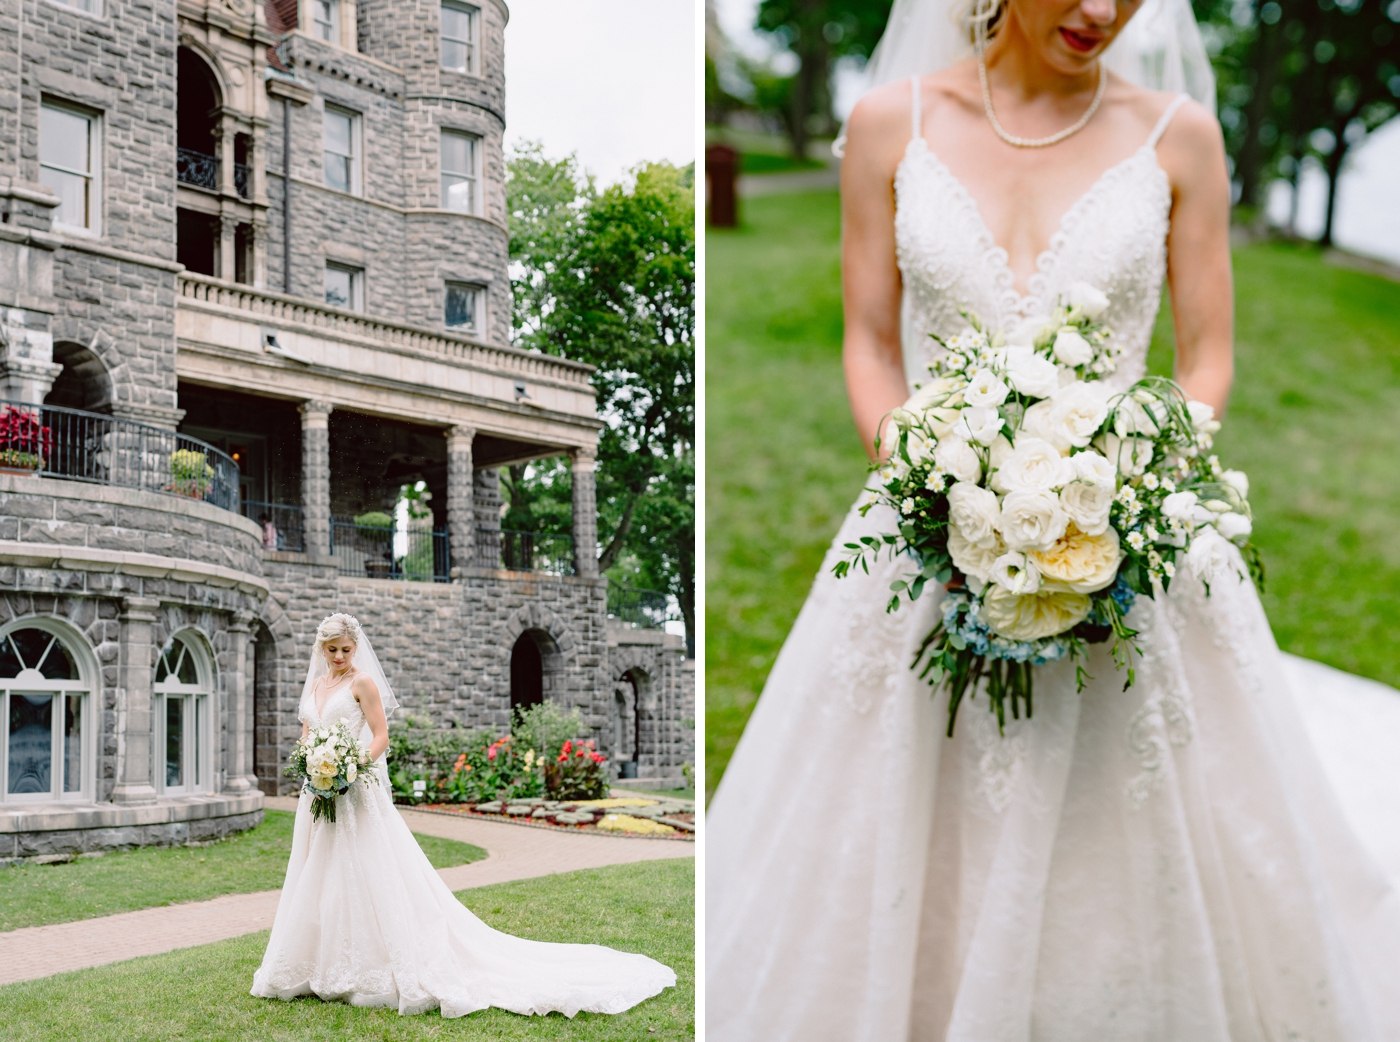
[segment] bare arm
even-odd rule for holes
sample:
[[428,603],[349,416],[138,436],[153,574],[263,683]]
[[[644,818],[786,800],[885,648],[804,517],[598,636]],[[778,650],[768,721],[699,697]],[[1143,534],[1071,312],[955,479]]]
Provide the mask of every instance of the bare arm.
[[868,454],[875,456],[874,443],[884,417],[908,399],[900,338],[900,308],[902,284],[895,253],[893,176],[909,134],[910,88],[906,82],[873,92],[859,103],[848,121],[846,154],[841,169],[843,295],[845,318],[843,361],[850,403],[857,430]]
[[1159,158],[1173,185],[1173,205],[1168,243],[1168,275],[1176,337],[1175,378],[1190,397],[1211,405],[1220,418],[1226,406],[1233,377],[1233,295],[1229,239],[1230,187],[1221,133],[1215,121],[1203,107],[1189,101],[1176,115],[1158,147]]
[[374,682],[362,673],[352,681],[351,689],[359,704],[372,733],[372,738],[369,748],[370,760],[377,760],[385,751],[389,743],[386,718],[380,693]]

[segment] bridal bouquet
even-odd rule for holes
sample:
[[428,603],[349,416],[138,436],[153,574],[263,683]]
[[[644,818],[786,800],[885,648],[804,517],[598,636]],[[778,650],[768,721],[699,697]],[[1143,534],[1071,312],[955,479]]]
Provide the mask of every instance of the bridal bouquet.
[[376,779],[375,772],[365,770],[370,764],[369,749],[352,734],[348,721],[343,717],[336,725],[311,730],[294,745],[285,775],[303,779],[303,789],[313,795],[311,810],[314,820],[326,819],[332,823],[336,821],[336,797],[344,794],[359,780],[367,785]]
[[1014,717],[1032,714],[1032,666],[1071,656],[1080,688],[1088,677],[1081,662],[1091,644],[1112,641],[1113,660],[1132,684],[1136,632],[1124,621],[1137,596],[1165,590],[1182,564],[1207,583],[1233,566],[1228,543],[1239,545],[1252,576],[1262,583],[1262,566],[1252,544],[1247,475],[1223,468],[1211,446],[1218,425],[1209,406],[1190,400],[1172,380],[1151,376],[1120,393],[1099,381],[1114,372],[1121,352],[1100,320],[1110,301],[1097,288],[1079,282],[1042,325],[1023,326],[1008,340],[965,311],[968,328],[945,341],[927,383],[889,421],[877,446],[890,449],[860,510],[884,503],[899,515],[899,530],[846,544],[847,556],[833,568],[839,577],[887,549],[912,556],[919,570],[892,584],[891,612],[931,581],[947,586],[939,624],[926,636],[912,664],[930,684],[950,684],[949,737],[962,699],[985,676],[991,709],[1003,729],[1007,701]]

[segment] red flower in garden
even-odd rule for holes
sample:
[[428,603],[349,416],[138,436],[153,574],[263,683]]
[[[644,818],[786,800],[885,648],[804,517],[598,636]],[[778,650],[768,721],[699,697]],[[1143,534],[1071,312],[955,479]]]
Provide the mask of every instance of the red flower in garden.
[[606,758],[595,752],[591,754],[591,758],[592,762],[596,764],[600,764],[604,762]]
[[571,753],[573,746],[571,740],[565,740],[561,749],[561,755],[567,756]]
[[562,751],[557,758],[556,762],[563,763],[568,760],[568,755]]
[[493,761],[497,756],[497,745],[493,744],[489,748],[487,753],[488,759]]

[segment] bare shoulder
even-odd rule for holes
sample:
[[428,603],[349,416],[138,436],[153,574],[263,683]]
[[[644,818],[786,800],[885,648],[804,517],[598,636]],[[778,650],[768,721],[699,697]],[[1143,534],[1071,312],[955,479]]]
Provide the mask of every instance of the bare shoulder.
[[896,161],[911,137],[912,90],[910,80],[901,80],[882,85],[869,91],[857,102],[848,119],[846,129],[846,158],[863,165],[883,166]]
[[362,701],[367,697],[378,700],[380,696],[378,688],[374,681],[365,673],[361,672],[351,681],[351,690],[357,701]]

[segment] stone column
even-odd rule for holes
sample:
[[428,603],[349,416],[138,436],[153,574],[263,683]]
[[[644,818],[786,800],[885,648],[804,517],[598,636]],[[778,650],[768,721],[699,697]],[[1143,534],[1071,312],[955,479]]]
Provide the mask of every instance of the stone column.
[[573,528],[574,557],[576,574],[582,577],[598,577],[596,500],[595,483],[596,449],[590,446],[577,448],[571,451],[572,461]]
[[119,643],[119,680],[116,721],[117,777],[112,796],[113,803],[131,805],[150,804],[156,801],[153,694],[154,672],[154,649],[152,645],[152,628],[160,602],[153,598],[127,597],[122,600]]
[[256,788],[256,780],[252,775],[251,760],[252,722],[251,699],[251,680],[247,671],[247,662],[252,613],[244,611],[233,612],[227,631],[232,668],[225,673],[226,734],[227,738],[224,753],[224,791],[234,793],[246,793]]
[[302,492],[304,548],[308,554],[324,556],[330,554],[330,479],[328,423],[334,404],[321,400],[308,400],[299,407],[302,418]]
[[214,132],[219,161],[218,172],[219,191],[221,195],[236,197],[235,176],[235,142],[237,131],[236,123],[231,115],[225,114],[220,117],[219,123]]
[[473,565],[475,548],[474,481],[472,449],[475,429],[456,425],[445,432],[447,440],[447,519],[451,573],[456,577],[459,569]]
[[257,289],[266,289],[268,276],[267,261],[267,252],[269,229],[267,221],[254,219],[252,226],[251,284]]
[[230,282],[236,281],[237,269],[236,249],[237,245],[236,233],[239,221],[233,213],[224,213],[219,218],[220,235],[219,248],[219,277]]
[[57,197],[9,184],[7,179],[0,183],[0,212],[4,213],[6,234],[0,238],[0,398],[40,405],[63,367],[53,362],[51,321],[55,306],[53,294],[53,256],[58,240],[49,235],[52,211],[58,204]]

